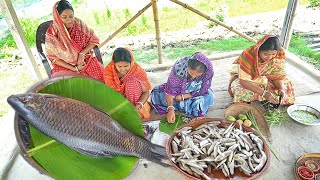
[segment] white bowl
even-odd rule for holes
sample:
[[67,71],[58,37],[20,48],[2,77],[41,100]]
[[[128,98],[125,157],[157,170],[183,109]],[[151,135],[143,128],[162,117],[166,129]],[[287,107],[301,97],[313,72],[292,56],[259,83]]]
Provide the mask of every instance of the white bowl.
[[[287,110],[287,112],[290,117],[290,118],[299,123],[306,125],[320,125],[320,111],[310,106],[301,104],[296,104],[289,106]],[[293,112],[297,110],[303,110],[311,113],[317,116],[317,120],[316,120],[311,123],[306,123],[301,121],[293,116],[292,115]]]

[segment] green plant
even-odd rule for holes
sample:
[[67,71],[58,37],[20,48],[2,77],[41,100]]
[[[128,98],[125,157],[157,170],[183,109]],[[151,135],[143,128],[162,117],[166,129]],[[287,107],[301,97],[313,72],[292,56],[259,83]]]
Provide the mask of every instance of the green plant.
[[36,38],[36,33],[37,28],[41,22],[40,21],[40,20],[33,18],[21,18],[20,21],[24,34],[27,40],[29,45],[31,46],[35,46]]
[[296,34],[298,35],[293,35],[289,46],[289,51],[301,56],[307,57],[309,58],[308,62],[314,65],[318,69],[320,69],[320,54],[308,47],[308,42],[304,39],[302,35]]
[[147,19],[145,15],[143,13],[141,17],[142,26],[147,27],[148,26],[147,21]]
[[131,18],[131,14],[129,9],[127,7],[124,11],[125,19],[128,20]]
[[100,24],[99,15],[99,13],[95,11],[94,14],[95,23],[98,25]]
[[309,0],[309,2],[311,7],[315,7],[319,6],[320,2],[320,0]]
[[112,13],[110,9],[108,8],[106,8],[107,10],[106,9],[107,13],[107,18],[110,19],[111,19]]
[[0,43],[0,48],[3,49],[9,47],[11,47],[16,48],[16,44],[14,39],[12,35],[10,34],[4,38],[1,38]]

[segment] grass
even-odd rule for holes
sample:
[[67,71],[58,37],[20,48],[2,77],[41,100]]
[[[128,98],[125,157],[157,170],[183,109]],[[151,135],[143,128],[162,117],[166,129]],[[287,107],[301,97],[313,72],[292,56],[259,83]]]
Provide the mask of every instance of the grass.
[[314,65],[315,65],[316,68],[320,70],[320,54],[313,50],[308,47],[308,42],[305,40],[299,35],[293,35],[289,46],[289,51],[295,54],[297,54],[301,56],[307,57],[309,58],[308,62]]

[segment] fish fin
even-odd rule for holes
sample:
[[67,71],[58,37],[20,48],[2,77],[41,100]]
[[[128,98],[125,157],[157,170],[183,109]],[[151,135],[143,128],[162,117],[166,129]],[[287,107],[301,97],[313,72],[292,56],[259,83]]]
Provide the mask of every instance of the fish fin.
[[161,146],[154,144],[150,147],[150,151],[152,152],[153,158],[149,159],[150,160],[155,162],[165,167],[167,167],[171,165],[165,162],[162,162],[162,160],[167,160],[167,157],[165,148]]
[[111,158],[112,156],[113,155],[106,152],[103,152],[99,153],[101,152],[90,151],[78,148],[72,148],[74,149],[80,153],[91,157],[96,157],[94,158],[100,157],[102,156]]

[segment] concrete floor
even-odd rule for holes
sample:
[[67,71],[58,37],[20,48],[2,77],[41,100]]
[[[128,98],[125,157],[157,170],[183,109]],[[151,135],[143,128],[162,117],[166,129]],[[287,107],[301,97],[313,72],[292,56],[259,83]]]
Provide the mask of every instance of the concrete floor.
[[[278,162],[271,154],[271,162],[269,168],[260,179],[267,180],[294,179],[293,167],[296,159],[300,156],[306,153],[315,152],[320,153],[320,145],[319,126],[306,126],[289,119],[286,123],[279,127],[271,127],[272,139],[273,139],[272,146],[275,151],[280,158]],[[41,174],[31,166],[19,155],[19,151],[14,134],[13,121],[13,110],[0,120],[0,125],[1,129],[0,134],[0,179],[6,179],[13,180],[17,179],[34,180],[47,180],[52,178]],[[176,179],[174,180],[184,179],[184,177],[171,168],[166,168],[150,162],[146,168],[141,164],[139,164],[136,170],[128,177],[126,179],[131,180],[140,179],[138,180],[162,179]],[[302,96],[296,98],[296,103],[300,103],[309,105],[320,110],[320,92]],[[217,109],[209,112],[207,116],[210,117],[223,118],[226,110],[224,109]],[[315,83],[320,84],[319,77],[320,72],[312,70],[311,78],[315,79]],[[303,63],[299,63],[295,65],[305,70],[310,68]],[[295,59],[293,63],[296,63]],[[305,73],[310,73],[309,71]]]

